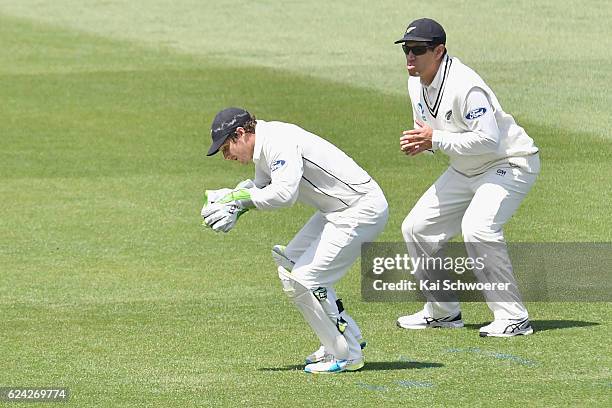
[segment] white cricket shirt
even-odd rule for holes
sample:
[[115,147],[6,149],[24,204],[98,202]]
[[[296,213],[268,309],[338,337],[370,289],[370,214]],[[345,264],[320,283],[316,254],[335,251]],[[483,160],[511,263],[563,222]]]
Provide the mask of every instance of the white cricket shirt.
[[450,156],[450,165],[459,172],[468,176],[480,174],[492,167],[503,165],[520,167],[529,172],[539,173],[538,149],[522,127],[518,126],[512,116],[504,112],[494,93],[476,72],[466,66],[457,58],[446,54],[432,83],[426,87],[421,84],[419,77],[408,77],[408,88],[413,110],[413,118],[425,122],[433,129],[432,146],[434,150],[439,150]]
[[258,119],[255,131],[256,136],[253,159],[255,166],[255,183],[257,187],[249,190],[254,205],[259,209],[271,209],[290,206],[297,200],[314,207],[325,213],[346,209],[368,192],[378,187],[374,180],[355,161],[334,145],[318,136],[292,124],[274,121],[269,122]]

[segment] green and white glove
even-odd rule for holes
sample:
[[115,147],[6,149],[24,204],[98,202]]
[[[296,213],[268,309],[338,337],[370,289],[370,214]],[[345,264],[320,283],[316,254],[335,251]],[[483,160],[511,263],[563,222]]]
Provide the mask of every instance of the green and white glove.
[[233,190],[229,188],[224,188],[216,190],[205,190],[205,201],[206,203],[204,207],[208,206],[218,201],[226,196],[233,191],[241,189],[248,189],[257,187],[251,179],[247,179],[237,184]]
[[232,189],[226,188],[215,190],[206,190],[205,193],[205,200],[204,198],[205,203],[201,210],[201,215],[204,219],[206,213],[207,215],[211,211],[216,208],[215,203],[219,200],[224,197],[228,194],[232,192]]
[[251,208],[255,208],[249,192],[246,188],[241,188],[230,192],[210,205],[203,208],[201,214],[204,219],[205,224],[209,226],[216,232],[229,232],[235,225],[239,217]]
[[205,193],[205,200],[206,202],[205,207],[210,205],[218,201],[233,191],[232,189],[228,188],[221,188],[223,189],[213,190],[206,190]]
[[231,191],[223,197],[218,200],[217,203],[222,204],[229,204],[234,203],[238,206],[245,212],[249,209],[256,207],[252,202],[250,193],[248,189],[244,188],[240,188]]

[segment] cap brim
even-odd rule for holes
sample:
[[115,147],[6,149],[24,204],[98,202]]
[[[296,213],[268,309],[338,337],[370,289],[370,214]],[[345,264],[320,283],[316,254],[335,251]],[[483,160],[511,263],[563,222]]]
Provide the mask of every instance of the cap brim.
[[430,38],[419,37],[408,35],[409,36],[405,36],[401,39],[394,42],[396,44],[403,43],[408,41],[423,42],[431,42],[434,40]]
[[219,150],[220,148],[225,142],[229,136],[229,134],[224,137],[214,142],[213,143],[208,151],[207,156],[211,156],[216,154]]

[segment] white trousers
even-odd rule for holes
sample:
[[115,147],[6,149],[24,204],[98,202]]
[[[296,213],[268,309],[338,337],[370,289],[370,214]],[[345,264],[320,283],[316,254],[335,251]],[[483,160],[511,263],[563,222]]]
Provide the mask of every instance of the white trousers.
[[361,354],[359,343],[361,332],[357,324],[348,313],[337,309],[337,296],[333,287],[347,272],[360,255],[362,243],[373,242],[383,230],[388,220],[388,204],[381,189],[377,186],[373,190],[360,198],[358,202],[345,210],[331,213],[316,212],[304,226],[288,244],[285,251],[288,258],[296,263],[290,273],[307,288],[313,290],[322,287],[328,289],[324,309],[334,323],[339,317],[348,323],[348,329],[345,333],[352,358],[359,358]]
[[[528,313],[522,302],[514,277],[503,234],[503,226],[515,212],[536,180],[537,175],[514,167],[495,167],[478,176],[467,177],[450,168],[434,183],[418,201],[405,219],[402,225],[402,232],[411,257],[432,256],[442,248],[443,244],[461,232],[466,246],[468,256],[474,259],[483,256],[485,277],[476,273],[476,277],[481,281],[510,283],[509,291],[504,298],[510,301],[497,301],[485,298],[496,319],[520,319],[528,317]],[[438,318],[457,314],[460,310],[459,302],[450,300],[444,302],[428,301],[424,308],[425,313],[431,317]],[[416,277],[425,276],[432,271],[415,270]]]
[[316,212],[289,243],[286,248],[285,253],[295,264],[292,270],[292,274],[309,289],[320,287],[332,288],[346,273],[360,255],[362,243],[373,242],[384,228],[388,218],[388,205],[381,188],[377,188],[360,198],[358,202],[345,210],[331,213]]

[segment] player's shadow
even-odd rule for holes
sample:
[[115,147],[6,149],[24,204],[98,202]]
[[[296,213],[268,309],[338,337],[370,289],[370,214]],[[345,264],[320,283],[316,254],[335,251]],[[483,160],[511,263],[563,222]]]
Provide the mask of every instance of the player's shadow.
[[[439,363],[429,362],[405,361],[389,361],[377,362],[379,361],[369,362],[367,360],[365,366],[359,371],[380,371],[403,370],[413,369],[436,368],[443,367],[443,364]],[[258,371],[301,371],[304,369],[304,365],[287,365],[289,366],[259,368]]]
[[[535,331],[543,331],[560,329],[564,329],[576,327],[581,327],[596,326],[600,324],[600,323],[584,321],[572,320],[529,320]],[[490,322],[484,322],[486,323],[474,324],[465,324],[465,327],[469,329],[478,329],[483,326]]]
[[366,362],[365,366],[360,371],[367,371],[371,370],[374,371],[397,370],[414,369],[437,368],[445,366],[441,363],[429,362],[407,361],[372,362]]

